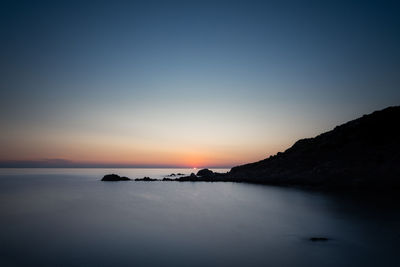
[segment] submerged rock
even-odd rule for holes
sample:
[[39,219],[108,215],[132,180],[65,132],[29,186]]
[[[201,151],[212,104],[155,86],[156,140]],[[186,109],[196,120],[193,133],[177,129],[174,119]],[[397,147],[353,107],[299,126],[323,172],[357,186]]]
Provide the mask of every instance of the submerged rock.
[[104,176],[101,180],[102,181],[131,181],[131,179],[127,177],[123,176],[122,177],[116,174],[108,174]]
[[330,239],[326,237],[310,237],[309,240],[313,242],[323,241],[327,241]]

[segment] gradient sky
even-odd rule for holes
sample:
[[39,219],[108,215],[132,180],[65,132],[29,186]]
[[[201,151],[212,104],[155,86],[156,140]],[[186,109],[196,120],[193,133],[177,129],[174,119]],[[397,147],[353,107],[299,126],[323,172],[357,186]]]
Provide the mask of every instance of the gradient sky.
[[262,159],[285,149],[301,138],[314,136],[337,125],[375,110],[400,104],[400,8],[396,1],[184,1],[85,1],[0,1],[0,166],[12,161],[21,167],[35,161],[47,165],[106,164],[120,166],[182,166],[195,167],[230,166]]

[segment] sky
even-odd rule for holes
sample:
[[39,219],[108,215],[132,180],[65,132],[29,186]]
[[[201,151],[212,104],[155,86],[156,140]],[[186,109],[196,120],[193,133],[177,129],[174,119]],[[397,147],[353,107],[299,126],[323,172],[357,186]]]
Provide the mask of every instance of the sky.
[[262,159],[288,148],[298,139],[315,136],[340,124],[376,110],[400,104],[400,4],[395,1],[135,1],[6,1],[0,2],[0,167],[29,167],[113,166],[122,167],[229,167]]

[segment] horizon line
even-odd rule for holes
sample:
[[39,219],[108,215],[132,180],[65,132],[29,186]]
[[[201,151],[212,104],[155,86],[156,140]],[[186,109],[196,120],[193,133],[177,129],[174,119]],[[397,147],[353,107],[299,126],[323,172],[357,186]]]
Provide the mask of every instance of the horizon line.
[[140,164],[118,163],[104,163],[82,162],[76,162],[68,160],[62,159],[43,159],[41,160],[0,160],[0,168],[174,168],[195,169],[208,168],[220,168],[229,169],[233,167],[233,165],[210,165],[192,166],[184,165],[162,164]]
[[211,169],[230,169],[233,167],[223,166],[206,166],[208,167],[201,166],[197,167],[179,166],[132,166],[128,167],[110,166],[56,166],[58,167],[52,166],[17,166],[19,167],[13,166],[0,166],[0,169],[38,169],[42,168],[53,169],[72,169],[76,168],[83,169],[97,169],[108,168],[129,169],[135,169],[133,168],[142,169],[202,169],[206,168]]

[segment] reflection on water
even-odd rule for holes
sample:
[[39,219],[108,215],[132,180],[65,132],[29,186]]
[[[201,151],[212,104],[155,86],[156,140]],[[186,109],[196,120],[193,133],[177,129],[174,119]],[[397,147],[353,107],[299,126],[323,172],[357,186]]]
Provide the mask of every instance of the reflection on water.
[[[99,181],[102,175],[113,172],[135,178],[149,176],[158,178],[173,172],[189,173],[193,170],[149,169],[127,169],[115,170],[93,169],[36,169],[10,170],[2,169],[0,173],[0,224],[1,228],[0,245],[0,266],[205,266],[400,266],[397,254],[400,241],[400,209],[390,196],[377,198],[369,196],[331,195],[294,189],[245,184],[219,183],[135,182],[108,183]],[[333,240],[326,242],[311,242],[307,239],[312,236],[326,236]]]

